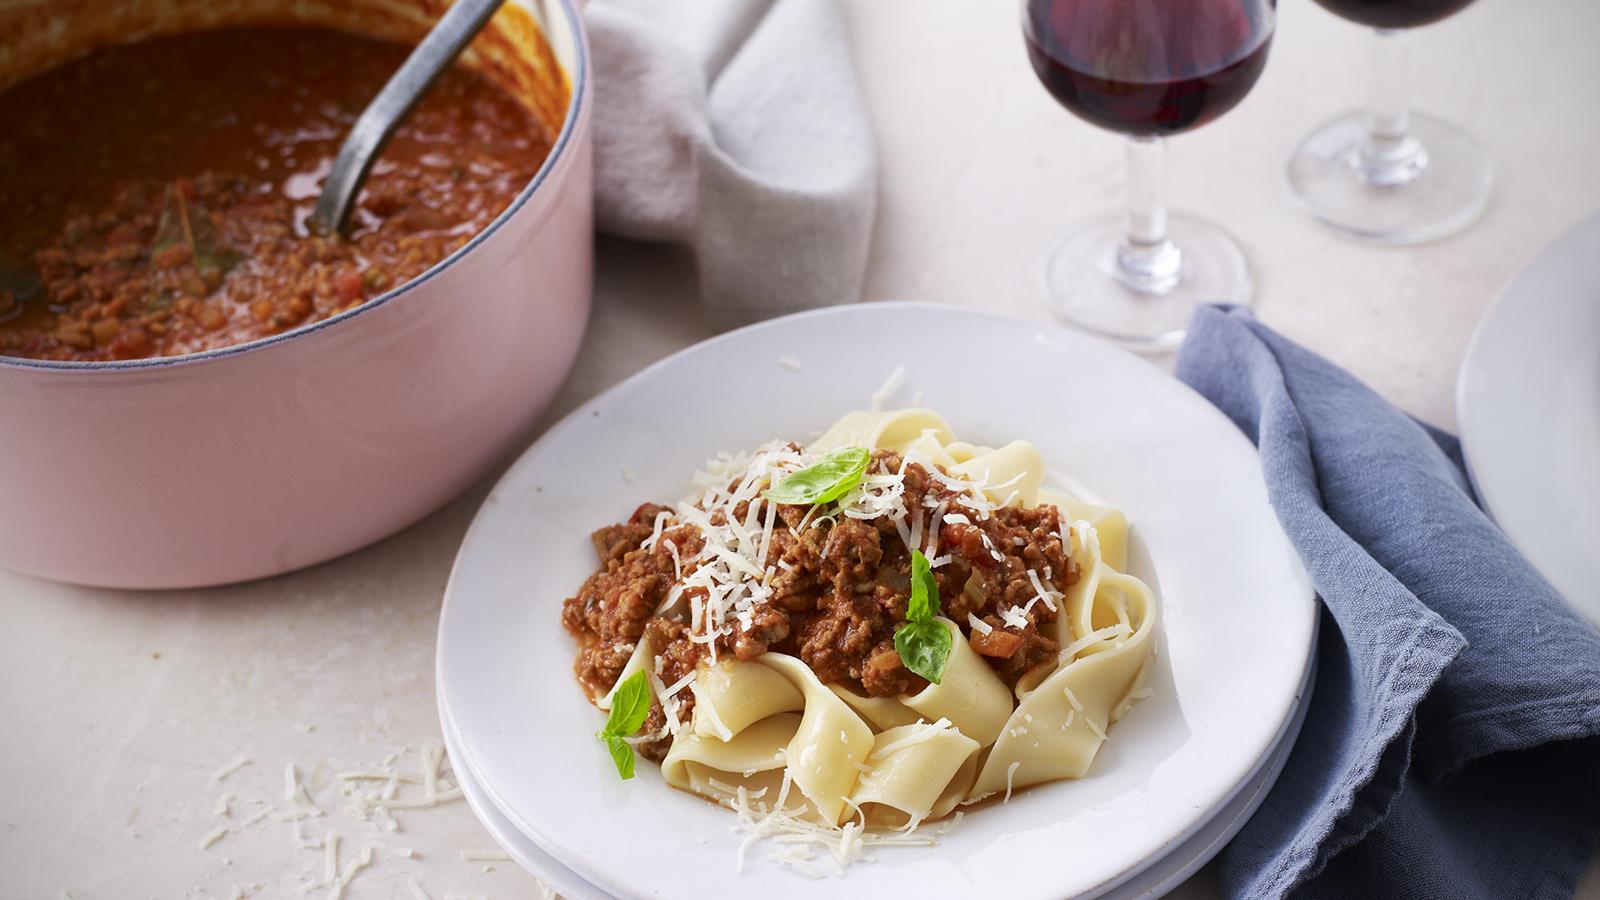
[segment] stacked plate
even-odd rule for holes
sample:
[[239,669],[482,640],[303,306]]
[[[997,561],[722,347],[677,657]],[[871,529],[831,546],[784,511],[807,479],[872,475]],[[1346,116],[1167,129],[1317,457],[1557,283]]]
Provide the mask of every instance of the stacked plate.
[[890,406],[924,405],[944,415],[962,437],[993,444],[1028,439],[1079,494],[1123,508],[1133,526],[1129,568],[1155,589],[1163,611],[1153,693],[1116,724],[1087,777],[1021,791],[1006,803],[976,808],[929,847],[878,847],[825,888],[847,896],[895,892],[927,899],[1004,893],[1010,898],[1157,897],[1209,860],[1249,817],[1281,770],[1304,716],[1318,616],[1309,581],[1267,501],[1255,450],[1237,428],[1187,388],[1135,356],[1066,330],[942,307],[883,304],[838,308],[765,323],[703,343],[650,368],[572,414],[529,449],[486,500],[464,543],[449,585],[441,620],[437,674],[442,726],[465,794],[489,831],[525,868],[566,897],[710,897],[757,892],[766,900],[815,896],[819,884],[752,847],[736,873],[742,841],[732,813],[665,786],[655,765],[641,761],[635,779],[621,781],[595,732],[604,721],[571,678],[576,645],[560,624],[560,605],[596,566],[589,531],[624,518],[642,501],[673,501],[688,492],[687,476],[717,451],[747,449],[778,437],[803,442],[849,409],[860,408],[889,372],[903,365],[906,379]]

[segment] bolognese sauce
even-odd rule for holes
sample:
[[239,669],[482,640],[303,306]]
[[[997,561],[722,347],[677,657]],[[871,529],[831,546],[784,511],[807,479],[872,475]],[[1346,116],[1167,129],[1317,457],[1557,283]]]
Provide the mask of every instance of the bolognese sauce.
[[[894,631],[907,620],[912,558],[889,518],[816,520],[806,506],[780,505],[767,556],[781,572],[772,582],[772,600],[761,605],[748,626],[715,638],[718,650],[742,661],[772,651],[796,656],[822,680],[874,698],[916,693],[929,683],[905,666],[894,645]],[[1005,506],[980,519],[958,516],[942,530],[951,561],[934,572],[945,615],[957,623],[981,622],[963,629],[971,645],[1008,687],[1037,666],[1053,663],[1061,647],[1039,630],[1058,616],[1055,607],[1027,603],[1040,589],[1028,573],[1045,572],[1052,588],[1062,591],[1079,581],[1080,572],[1061,536],[1070,533],[1056,506],[1028,508]],[[670,507],[646,502],[625,521],[599,529],[591,537],[601,565],[563,606],[562,622],[581,642],[574,673],[590,697],[602,696],[616,682],[639,641],[647,636],[661,659],[660,679],[669,684],[691,673],[711,653],[707,644],[693,640],[686,625],[660,611],[680,573],[703,551],[704,539],[695,525],[678,522]],[[873,452],[868,474],[902,473],[907,506],[953,502],[959,493],[948,486],[948,475],[885,449]],[[661,740],[640,745],[641,753],[660,760],[671,741]],[[655,732],[665,719],[660,702],[653,704],[644,731]],[[687,718],[693,708],[694,696],[686,692],[679,701],[679,716]],[[741,506],[733,510],[734,520],[745,514]]]
[[80,362],[186,354],[249,341],[339,314],[419,275],[482,231],[529,182],[551,149],[552,137],[530,111],[489,79],[460,64],[447,71],[406,119],[373,168],[343,237],[313,235],[304,224],[348,127],[409,53],[406,46],[314,26],[249,26],[162,36],[98,51],[0,91],[0,327],[0,355]]

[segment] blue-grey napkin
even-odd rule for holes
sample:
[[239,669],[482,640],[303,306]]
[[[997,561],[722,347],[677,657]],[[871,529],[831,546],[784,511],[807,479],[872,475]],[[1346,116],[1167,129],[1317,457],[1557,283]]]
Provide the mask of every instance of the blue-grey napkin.
[[1600,633],[1574,613],[1506,540],[1473,500],[1455,438],[1413,421],[1342,370],[1263,326],[1243,310],[1208,306],[1195,313],[1176,373],[1228,415],[1258,445],[1272,505],[1303,559],[1323,602],[1317,681],[1302,733],[1274,790],[1220,858],[1224,891],[1233,898],[1568,898],[1600,839]]

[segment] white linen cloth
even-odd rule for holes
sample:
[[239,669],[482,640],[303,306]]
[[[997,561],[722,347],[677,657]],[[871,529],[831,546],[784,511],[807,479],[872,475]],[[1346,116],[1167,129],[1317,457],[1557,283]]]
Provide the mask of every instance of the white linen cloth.
[[629,238],[687,243],[697,257],[704,302],[713,320],[726,325],[860,298],[876,206],[875,149],[840,13],[833,0],[596,0],[586,6],[595,78],[596,217],[600,230]]

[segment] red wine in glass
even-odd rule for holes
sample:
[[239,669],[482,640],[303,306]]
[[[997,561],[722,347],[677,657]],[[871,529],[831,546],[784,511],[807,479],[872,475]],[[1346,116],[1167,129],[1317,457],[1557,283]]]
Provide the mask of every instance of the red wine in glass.
[[1181,341],[1195,305],[1219,300],[1247,306],[1253,286],[1243,249],[1221,228],[1203,218],[1166,209],[1165,138],[1209,123],[1241,102],[1263,71],[1275,23],[1276,0],[1021,0],[1025,45],[1036,75],[1058,103],[1084,121],[1127,136],[1128,200],[1123,213],[1090,218],[1070,231],[1045,260],[1044,281],[1052,311],[1078,327],[1141,350],[1169,349]]
[[1263,70],[1272,34],[1271,10],[1265,4],[1248,0],[1190,0],[1174,3],[1157,0],[1031,0],[1026,4],[1024,32],[1029,56],[1036,74],[1058,102],[1078,116],[1100,127],[1131,135],[1171,135],[1206,124],[1234,107],[1249,91]]
[[1434,23],[1459,11],[1469,4],[1472,0],[1315,0],[1319,5],[1345,19],[1376,28],[1391,29],[1411,28]]

